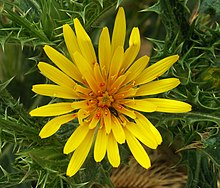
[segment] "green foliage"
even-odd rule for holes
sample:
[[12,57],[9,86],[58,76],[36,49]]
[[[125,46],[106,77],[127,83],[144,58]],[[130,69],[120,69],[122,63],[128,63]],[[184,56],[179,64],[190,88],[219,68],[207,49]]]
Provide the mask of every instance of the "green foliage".
[[[62,31],[62,25],[67,23],[73,25],[73,20],[76,16],[83,22],[85,27],[89,32],[93,32],[92,24],[109,9],[113,7],[118,6],[120,2],[115,0],[80,1],[62,0],[48,0],[34,1],[36,0],[12,1],[4,0],[0,2],[0,19],[0,42],[3,50],[0,54],[0,59],[3,59],[0,63],[0,80],[5,82],[0,83],[0,146],[1,150],[0,157],[0,187],[45,187],[90,187],[94,184],[112,185],[109,179],[109,164],[104,168],[100,163],[97,167],[94,161],[85,164],[87,170],[83,170],[73,178],[66,177],[65,173],[69,160],[69,156],[64,155],[62,150],[66,139],[73,130],[73,124],[67,126],[58,133],[56,137],[43,140],[38,136],[40,129],[45,122],[45,119],[38,119],[30,118],[27,108],[32,108],[44,102],[41,97],[36,97],[31,99],[33,93],[26,92],[31,90],[30,86],[38,80],[42,80],[42,77],[33,75],[36,71],[35,62],[45,58],[41,51],[44,44],[57,45],[61,48],[63,42]],[[92,177],[90,170],[94,169],[96,171]],[[6,89],[12,92],[13,97]],[[20,99],[25,105],[21,105]],[[22,91],[19,90],[21,84]],[[19,98],[16,100],[12,97]]]
[[[73,19],[77,17],[81,19],[84,23],[87,30],[92,30],[91,26],[100,16],[110,8],[114,6],[117,2],[116,0],[98,0],[92,1],[86,0],[82,1],[60,0],[42,0],[38,1],[34,0],[26,0],[22,1],[16,0],[14,1],[2,0],[1,7],[0,28],[1,34],[0,38],[0,42],[4,50],[4,42],[13,42],[17,44],[20,43],[21,46],[28,45],[36,47],[46,44],[54,45],[62,42],[62,25],[67,23],[71,25],[73,24]],[[119,4],[122,1],[118,1]]]
[[[39,97],[32,98],[33,94],[26,91],[31,91],[30,85],[44,81],[36,70],[36,61],[47,59],[42,52],[43,44],[55,45],[58,50],[63,51],[62,25],[66,23],[71,25],[74,18],[78,17],[83,23],[90,35],[96,29],[106,23],[108,19],[104,13],[111,8],[115,9],[123,1],[119,0],[97,0],[93,1],[85,0],[81,1],[69,0],[26,0],[22,1],[16,0],[0,0],[0,41],[2,48],[0,55],[0,80],[5,82],[0,83],[0,162],[1,166],[0,187],[9,187],[22,184],[22,187],[90,187],[98,185],[106,185],[113,187],[109,179],[111,168],[107,161],[98,164],[94,162],[91,153],[81,170],[72,178],[66,177],[65,172],[70,157],[63,154],[62,149],[68,136],[72,133],[72,126],[76,127],[76,123],[69,124],[61,129],[57,134],[50,138],[41,140],[38,135],[41,128],[48,119],[42,118],[30,118],[27,111],[50,100]],[[165,147],[174,149],[181,157],[178,165],[184,165],[187,169],[188,178],[186,187],[194,188],[199,187],[216,188],[220,163],[220,136],[219,132],[220,120],[220,31],[219,23],[220,6],[218,1],[208,0],[199,1],[177,0],[155,0],[146,8],[147,2],[139,1],[126,1],[125,8],[128,18],[128,24],[133,21],[135,26],[139,27],[142,33],[154,46],[151,63],[172,54],[180,54],[180,60],[162,77],[178,77],[181,81],[181,85],[171,91],[159,96],[189,102],[193,107],[192,112],[181,114],[174,114],[154,113],[145,115],[161,130]],[[129,154],[127,150],[123,147],[122,158],[125,164]],[[17,83],[22,84],[22,90],[27,92],[24,96],[20,94]],[[134,7],[141,12],[134,11]]]
[[[182,162],[188,169],[188,178],[187,187],[193,188],[200,187],[217,187],[217,184],[220,160],[219,151],[219,144],[220,134],[219,136],[220,116],[219,110],[220,108],[220,81],[219,77],[220,39],[220,28],[216,20],[220,10],[219,4],[216,0],[214,4],[209,1],[203,1],[200,7],[195,1],[193,12],[187,6],[190,2],[161,0],[154,5],[142,11],[157,13],[160,17],[166,32],[166,36],[163,42],[149,38],[150,41],[154,43],[156,48],[155,61],[170,54],[178,53],[180,56],[179,64],[174,65],[173,69],[167,73],[166,77],[173,76],[178,77],[181,81],[181,86],[166,94],[166,97],[180,99],[193,105],[193,111],[184,115],[172,114],[168,117],[164,114],[159,114],[153,117],[159,121],[158,126],[167,127],[170,139],[168,144],[172,144],[182,155]],[[210,10],[210,5],[216,14],[207,15],[207,10]],[[200,137],[197,135],[206,135],[206,137]]]

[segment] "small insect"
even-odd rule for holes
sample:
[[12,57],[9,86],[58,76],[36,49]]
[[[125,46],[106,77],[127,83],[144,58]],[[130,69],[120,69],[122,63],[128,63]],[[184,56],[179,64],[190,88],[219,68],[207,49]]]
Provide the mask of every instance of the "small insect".
[[114,107],[110,106],[109,109],[112,114],[116,117],[119,117],[118,113],[116,109]]

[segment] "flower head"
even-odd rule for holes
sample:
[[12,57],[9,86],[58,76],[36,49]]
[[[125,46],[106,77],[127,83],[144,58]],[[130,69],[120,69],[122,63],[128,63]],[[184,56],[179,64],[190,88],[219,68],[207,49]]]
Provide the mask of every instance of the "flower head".
[[148,67],[149,57],[145,56],[135,60],[140,48],[140,36],[138,28],[134,27],[130,35],[129,47],[124,51],[124,45],[126,30],[126,22],[123,8],[119,8],[115,21],[112,37],[110,40],[108,28],[104,27],[99,38],[98,51],[98,61],[90,38],[80,23],[78,19],[74,19],[75,33],[68,24],[63,26],[64,39],[71,58],[70,60],[50,46],[46,45],[44,50],[48,57],[52,60],[56,67],[43,62],[38,63],[38,67],[43,74],[55,84],[39,84],[33,86],[33,91],[37,94],[65,99],[69,99],[64,102],[46,105],[35,109],[30,112],[30,116],[56,116],[45,125],[39,134],[42,139],[52,135],[64,124],[76,118],[78,119],[79,125],[67,141],[64,147],[64,154],[73,153],[66,172],[68,176],[74,175],[80,168],[84,162],[94,142],[94,158],[96,162],[102,161],[106,154],[110,163],[114,167],[118,167],[120,163],[120,158],[118,144],[122,144],[126,142],[131,152],[140,165],[147,169],[151,166],[150,160],[146,152],[141,143],[152,149],[156,149],[158,145],[162,143],[162,138],[159,132],[141,112],[156,112],[183,113],[191,110],[191,106],[186,103],[169,99],[153,98],[146,98],[146,96],[165,92],[174,88],[181,82],[175,78],[170,78],[153,81],[164,73],[178,60],[179,56],[175,55],[167,57]]

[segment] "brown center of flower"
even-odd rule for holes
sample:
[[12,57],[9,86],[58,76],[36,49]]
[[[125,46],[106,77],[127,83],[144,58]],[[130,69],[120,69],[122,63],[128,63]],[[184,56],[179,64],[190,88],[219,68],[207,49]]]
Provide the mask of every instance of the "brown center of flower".
[[98,101],[98,106],[101,107],[107,107],[111,106],[111,105],[114,100],[112,96],[108,94],[108,93],[106,90],[105,92],[100,95],[102,96],[97,97]]

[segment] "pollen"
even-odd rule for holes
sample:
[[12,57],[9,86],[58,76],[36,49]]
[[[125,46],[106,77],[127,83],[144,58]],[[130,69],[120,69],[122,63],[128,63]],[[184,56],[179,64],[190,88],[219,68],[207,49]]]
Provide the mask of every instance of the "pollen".
[[101,96],[97,97],[98,102],[98,106],[101,107],[107,107],[111,106],[111,105],[114,100],[112,96],[110,95],[109,94],[106,90]]

